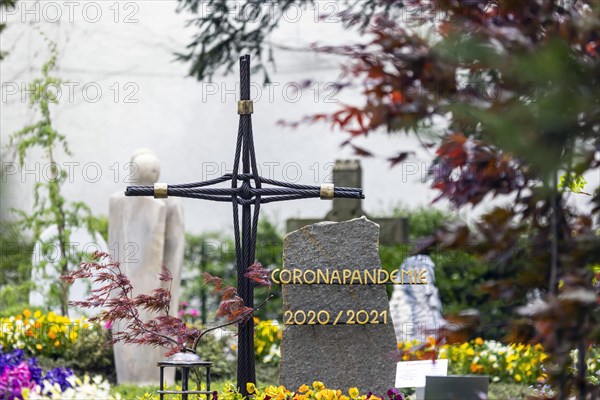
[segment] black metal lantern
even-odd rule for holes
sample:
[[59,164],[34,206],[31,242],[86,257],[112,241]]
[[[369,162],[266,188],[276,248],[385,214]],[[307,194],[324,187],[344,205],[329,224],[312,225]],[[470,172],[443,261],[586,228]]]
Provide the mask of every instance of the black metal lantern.
[[[203,361],[198,355],[191,353],[177,353],[158,363],[158,367],[160,368],[160,384],[158,392],[161,400],[163,400],[165,394],[182,394],[182,400],[188,400],[188,394],[203,394],[207,395],[207,400],[210,400],[210,395],[214,394],[210,391],[210,371],[212,363],[207,361]],[[172,368],[180,368],[182,377],[181,390],[164,390],[164,369],[169,367]],[[197,386],[196,390],[189,390],[189,379],[190,369],[195,367],[202,367],[206,369],[206,390],[201,390]]]

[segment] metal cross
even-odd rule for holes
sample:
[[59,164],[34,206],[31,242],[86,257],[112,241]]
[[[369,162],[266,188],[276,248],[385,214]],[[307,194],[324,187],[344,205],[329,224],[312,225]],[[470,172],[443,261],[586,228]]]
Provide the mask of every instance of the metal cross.
[[[253,104],[250,98],[250,55],[245,55],[240,58],[240,99],[238,103],[239,125],[233,168],[232,172],[215,179],[195,183],[172,185],[158,183],[153,186],[129,186],[126,190],[126,196],[153,196],[157,198],[164,198],[168,196],[183,197],[233,203],[233,214],[237,272],[238,293],[248,307],[254,307],[253,284],[245,275],[247,269],[254,262],[259,213],[261,204],[273,202],[309,198],[331,199],[335,197],[340,198],[364,198],[361,188],[336,188],[331,184],[324,184],[320,186],[312,186],[287,183],[261,177],[258,172],[255,154],[251,121],[251,115],[253,111]],[[254,324],[252,318],[238,327],[238,347],[237,384],[243,395],[247,396],[246,383],[251,382],[255,383],[254,346]],[[210,188],[209,186],[228,181],[232,182],[230,188]],[[242,230],[240,239],[239,224],[239,206],[243,207],[241,220]],[[241,157],[242,171],[239,171]],[[268,184],[275,187],[262,187]]]

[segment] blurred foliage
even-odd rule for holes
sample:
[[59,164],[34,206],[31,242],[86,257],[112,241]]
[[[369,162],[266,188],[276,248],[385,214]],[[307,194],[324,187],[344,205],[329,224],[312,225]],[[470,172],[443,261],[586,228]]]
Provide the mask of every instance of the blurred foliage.
[[90,226],[91,230],[101,235],[104,240],[108,243],[108,217],[104,215],[99,215],[93,217],[90,222]]
[[[214,320],[214,314],[218,307],[216,300],[209,295],[210,288],[203,281],[201,272],[208,272],[212,275],[222,278],[226,285],[237,287],[237,276],[235,262],[235,247],[233,239],[226,234],[213,232],[200,235],[187,234],[184,256],[184,266],[182,284],[182,300],[188,301],[190,305],[199,309],[202,323]],[[266,216],[263,216],[260,221],[257,233],[256,260],[270,269],[281,265],[282,235],[277,228],[275,223]],[[280,288],[272,286],[270,293],[274,297],[255,313],[262,319],[269,319],[278,318],[281,311]],[[255,299],[259,302],[267,296],[268,288],[257,287],[255,291]],[[203,313],[206,317],[202,318]]]
[[569,174],[563,174],[560,178],[558,184],[558,189],[563,190],[568,190],[574,193],[590,195],[590,194],[583,191],[588,182],[583,176],[575,174],[573,171]]
[[277,366],[281,357],[280,346],[283,333],[283,330],[278,320],[260,320],[255,317],[255,327],[254,342],[255,354],[257,361],[266,364],[271,364]]
[[267,64],[275,65],[273,51],[276,45],[270,42],[269,36],[281,22],[298,22],[303,15],[310,15],[315,22],[342,22],[344,26],[365,30],[373,17],[377,15],[391,16],[398,15],[403,7],[402,2],[371,0],[342,0],[335,2],[320,2],[313,0],[241,0],[233,2],[218,0],[179,0],[178,10],[188,12],[194,16],[186,22],[198,30],[184,52],[176,54],[179,60],[190,64],[189,75],[199,80],[210,79],[217,71],[230,73],[238,62],[237,57],[243,54],[251,54],[253,61],[253,72],[259,71],[263,73],[265,85],[270,82]]
[[225,331],[223,337],[218,338],[214,335],[205,335],[197,347],[197,354],[204,360],[212,362],[211,377],[217,380],[228,380],[235,379],[237,367],[237,353],[235,349],[235,338],[231,332]]
[[[478,326],[467,334],[469,339],[479,336],[489,339],[500,340],[506,338],[510,329],[509,322],[513,314],[512,308],[525,302],[525,297],[511,300],[503,299],[493,299],[482,289],[489,281],[510,276],[515,272],[515,268],[500,269],[476,255],[461,250],[432,248],[430,255],[435,265],[435,278],[443,308],[444,315],[457,315],[468,310],[477,310],[480,320]],[[439,229],[450,223],[459,223],[460,219],[456,215],[444,210],[433,207],[419,207],[412,209],[402,204],[393,208],[393,216],[409,218],[409,243],[395,246],[380,246],[380,256],[383,268],[390,272],[400,267],[403,261],[417,249],[419,241],[433,234]],[[394,287],[388,284],[387,289],[390,297]]]
[[7,222],[3,222],[0,226],[0,312],[6,311],[10,308],[15,310],[20,309],[29,302],[29,292],[33,286],[31,282],[31,264],[33,244],[26,239],[18,228],[13,223]]
[[533,392],[532,388],[525,385],[520,384],[508,383],[491,383],[489,386],[488,396],[489,400],[496,400],[519,399],[527,399]]
[[433,207],[427,207],[423,206],[412,209],[404,205],[396,205],[392,211],[392,215],[399,218],[404,217],[409,219],[409,239],[411,242],[415,242],[431,234],[448,223],[458,221],[458,217],[448,211]]
[[[33,190],[34,205],[31,210],[14,210],[18,217],[17,223],[20,228],[33,233],[34,241],[38,241],[42,233],[48,228],[53,226],[57,227],[57,234],[42,243],[42,254],[47,249],[53,249],[52,243],[58,243],[60,257],[54,268],[57,275],[65,275],[71,266],[78,264],[82,258],[78,251],[69,251],[71,231],[75,228],[85,226],[92,236],[99,223],[92,215],[89,206],[82,202],[68,202],[62,193],[63,186],[67,179],[66,169],[59,169],[56,156],[60,151],[70,155],[66,136],[57,131],[51,116],[51,106],[59,104],[60,96],[56,89],[63,82],[53,75],[58,55],[56,44],[38,29],[50,53],[50,58],[41,66],[41,75],[29,82],[28,87],[30,106],[35,109],[39,119],[10,135],[8,146],[17,150],[19,166],[24,167],[27,155],[35,149],[43,150],[44,157],[41,161],[48,164],[51,175],[35,182]],[[69,284],[58,280],[49,284],[47,306],[60,305],[61,314],[68,315],[68,304]],[[45,272],[49,258],[44,256],[36,267]]]
[[[177,54],[179,60],[190,63],[189,75],[193,76],[200,80],[212,77],[216,71],[224,67],[226,72],[230,72],[237,63],[237,57],[248,52],[256,61],[254,69],[262,69],[264,73],[264,81],[268,82],[268,75],[264,66],[264,50],[263,46],[269,35],[283,17],[286,11],[299,5],[312,3],[314,0],[283,0],[270,5],[263,2],[250,1],[230,2],[219,0],[179,0],[179,10],[191,12],[195,16],[187,23],[196,27],[198,31],[194,35],[193,40],[187,47],[187,53]],[[272,62],[272,49],[268,50],[266,58]]]
[[[17,0],[0,0],[0,13],[4,14],[4,11],[7,10],[14,8],[16,5]],[[6,24],[3,20],[1,23],[0,21],[0,36],[6,27]],[[1,50],[0,48],[0,60],[1,60],[6,57],[7,53],[7,52]]]
[[112,383],[116,383],[116,368],[114,363],[113,348],[110,344],[110,332],[99,325],[95,324],[90,329],[80,330],[77,338],[70,346],[66,347],[64,352],[57,357],[37,356],[39,365],[46,369],[61,367],[71,368],[77,376],[83,376],[86,374],[93,376],[100,374]]
[[[600,210],[600,190],[594,187],[586,196],[583,176],[597,176],[600,165],[600,117],[600,74],[600,3],[595,0],[564,1],[546,0],[527,2],[482,0],[433,2],[416,0],[409,4],[420,11],[397,19],[379,15],[373,19],[368,44],[325,46],[316,49],[323,53],[344,56],[348,60],[338,87],[361,87],[362,94],[358,105],[340,105],[334,113],[309,116],[300,122],[325,122],[350,136],[344,145],[352,147],[358,155],[372,155],[367,149],[354,146],[354,139],[380,132],[417,135],[426,149],[436,148],[429,172],[432,188],[455,209],[480,206],[483,212],[473,224],[455,223],[440,229],[420,245],[418,251],[452,250],[467,251],[492,266],[498,273],[483,287],[492,298],[515,306],[528,295],[532,300],[524,307],[516,307],[509,340],[541,342],[550,355],[548,371],[560,400],[575,392],[582,399],[590,392],[581,367],[576,374],[569,368],[571,350],[585,351],[587,344],[600,342],[600,287],[594,283],[593,265],[600,259],[600,241],[596,225]],[[403,148],[388,157],[393,166],[411,156]],[[473,324],[471,316],[460,316],[451,322]],[[585,207],[574,207],[569,196],[578,195]],[[398,5],[410,5],[402,1],[389,1]],[[503,200],[488,207],[496,197]]]

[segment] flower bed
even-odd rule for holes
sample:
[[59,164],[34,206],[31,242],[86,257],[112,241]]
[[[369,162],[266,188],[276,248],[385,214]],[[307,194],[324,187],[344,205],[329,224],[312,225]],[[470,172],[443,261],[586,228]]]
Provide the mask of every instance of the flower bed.
[[93,325],[84,318],[72,319],[58,315],[53,312],[43,313],[39,310],[35,311],[24,309],[21,314],[0,319],[0,344],[4,350],[23,349],[29,354],[36,356],[42,355],[51,357],[63,354],[77,339],[82,329],[92,329]]
[[0,348],[0,392],[3,400],[30,399],[79,399],[83,398],[104,399],[111,399],[110,393],[110,385],[100,375],[92,380],[86,375],[83,380],[76,377],[69,368],[56,368],[48,371],[44,374],[42,370],[37,364],[36,358],[27,358],[24,351],[20,349],[6,351]]
[[[338,389],[332,389],[326,388],[322,382],[316,381],[311,386],[303,385],[295,391],[291,391],[282,386],[276,386],[272,385],[259,388],[252,383],[248,383],[246,388],[249,394],[248,400],[382,400],[384,399],[370,392],[361,394],[357,388],[350,388],[345,392]],[[214,392],[214,400],[242,400],[244,398],[233,383],[227,382],[219,392]],[[404,400],[404,396],[397,390],[393,388],[388,390],[385,396],[385,400]],[[158,394],[147,392],[139,398],[143,400],[154,400],[159,398]],[[206,395],[190,395],[190,400],[206,399]],[[173,399],[181,399],[180,394]]]
[[[449,374],[464,375],[473,374],[490,375],[492,382],[515,383],[529,385],[544,383],[547,379],[544,363],[549,357],[543,350],[542,345],[516,344],[507,345],[494,341],[486,341],[480,338],[460,344],[447,344],[437,347],[434,339],[430,338],[426,343],[411,342],[399,343],[398,347],[403,360],[417,360],[439,358],[449,360]],[[596,347],[590,347],[587,354],[587,378],[592,384],[597,384],[600,377],[600,349]],[[572,356],[574,360],[578,359],[575,352]]]

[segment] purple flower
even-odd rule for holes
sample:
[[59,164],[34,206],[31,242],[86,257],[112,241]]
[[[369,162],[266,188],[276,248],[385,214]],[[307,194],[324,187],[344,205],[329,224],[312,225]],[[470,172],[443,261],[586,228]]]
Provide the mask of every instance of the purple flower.
[[387,396],[388,396],[390,400],[404,400],[404,399],[403,395],[399,392],[399,390],[395,388],[392,388],[387,391]]
[[72,369],[66,368],[55,368],[55,369],[48,371],[44,379],[48,381],[49,383],[53,384],[57,383],[60,387],[63,392],[67,389],[73,387],[66,379],[73,375]]
[[72,386],[66,379],[74,374],[70,369],[56,368],[50,371],[43,377],[42,369],[37,364],[36,358],[25,359],[25,352],[21,349],[16,349],[6,353],[2,352],[0,347],[0,393],[2,393],[2,400],[18,400],[22,399],[22,389],[26,388],[32,389],[36,386],[41,386],[44,379],[49,381],[50,384],[58,384],[63,392]]
[[33,389],[35,382],[33,382],[29,367],[26,362],[21,362],[20,364],[6,368],[0,377],[0,392],[5,393],[3,399],[8,400],[22,399],[21,392],[23,388]]
[[31,379],[38,385],[42,385],[43,378],[42,375],[42,370],[37,364],[37,360],[33,357],[26,361],[27,362],[31,376]]

